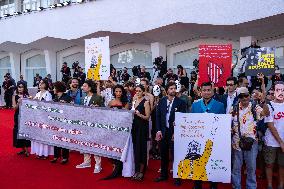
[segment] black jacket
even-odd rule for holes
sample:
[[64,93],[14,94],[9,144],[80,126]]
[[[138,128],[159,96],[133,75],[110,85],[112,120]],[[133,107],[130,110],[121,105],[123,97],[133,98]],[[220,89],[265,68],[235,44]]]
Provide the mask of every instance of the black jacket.
[[[166,123],[167,105],[167,97],[163,97],[157,106],[156,113],[156,124],[157,132],[160,131],[162,132],[163,136],[164,136],[166,128],[167,128]],[[177,97],[175,97],[173,102],[169,118],[169,128],[170,134],[173,134],[174,132],[174,126],[173,124],[175,120],[175,112],[179,112],[186,113],[186,105],[184,101]]]

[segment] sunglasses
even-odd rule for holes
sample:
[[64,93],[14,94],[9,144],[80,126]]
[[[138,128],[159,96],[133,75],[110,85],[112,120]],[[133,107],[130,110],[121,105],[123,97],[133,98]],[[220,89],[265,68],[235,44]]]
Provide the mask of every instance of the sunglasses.
[[234,86],[234,84],[227,84],[227,86]]
[[239,97],[241,99],[250,97],[249,96],[249,94],[240,94]]

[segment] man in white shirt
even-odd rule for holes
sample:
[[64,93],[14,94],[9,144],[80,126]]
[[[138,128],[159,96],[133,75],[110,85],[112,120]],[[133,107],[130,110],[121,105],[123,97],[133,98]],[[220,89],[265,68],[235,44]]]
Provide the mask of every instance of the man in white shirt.
[[272,183],[273,165],[277,159],[279,167],[279,180],[278,189],[283,189],[284,181],[284,83],[281,81],[277,81],[275,84],[275,90],[274,92],[275,98],[269,106],[270,115],[264,119],[267,124],[268,128],[265,134],[265,139],[264,157],[266,165],[266,174],[268,185],[268,189],[272,189]]

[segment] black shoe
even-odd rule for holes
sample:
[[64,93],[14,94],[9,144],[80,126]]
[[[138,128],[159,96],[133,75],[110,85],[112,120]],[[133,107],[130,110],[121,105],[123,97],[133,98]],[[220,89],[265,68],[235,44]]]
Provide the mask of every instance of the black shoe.
[[122,175],[122,167],[120,165],[116,164],[114,169],[111,175],[108,176],[104,178],[101,179],[103,180],[110,180],[118,177]]
[[181,179],[174,179],[174,185],[177,186],[181,186],[182,182],[181,183]]
[[61,162],[62,166],[63,165],[68,163],[68,159],[63,159]]
[[53,163],[56,163],[57,162],[57,158],[55,158],[49,162]]
[[156,182],[160,182],[168,180],[168,178],[160,176],[160,177],[157,178],[153,181]]

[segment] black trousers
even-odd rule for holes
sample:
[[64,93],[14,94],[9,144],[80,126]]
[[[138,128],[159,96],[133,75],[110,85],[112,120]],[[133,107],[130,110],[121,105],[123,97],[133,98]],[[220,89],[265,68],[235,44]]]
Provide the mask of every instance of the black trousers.
[[171,152],[171,157],[174,157],[174,147],[172,139],[172,135],[169,131],[169,129],[166,129],[166,130],[160,144],[161,150],[161,177],[168,178],[168,174],[169,156]]
[[60,158],[61,156],[61,151],[62,153],[62,158],[64,159],[68,159],[69,157],[69,149],[62,148],[60,147],[56,147],[55,145],[54,150],[54,158]]
[[4,98],[6,105],[6,107],[12,107],[12,98],[13,94],[9,92],[7,92],[4,94]]

